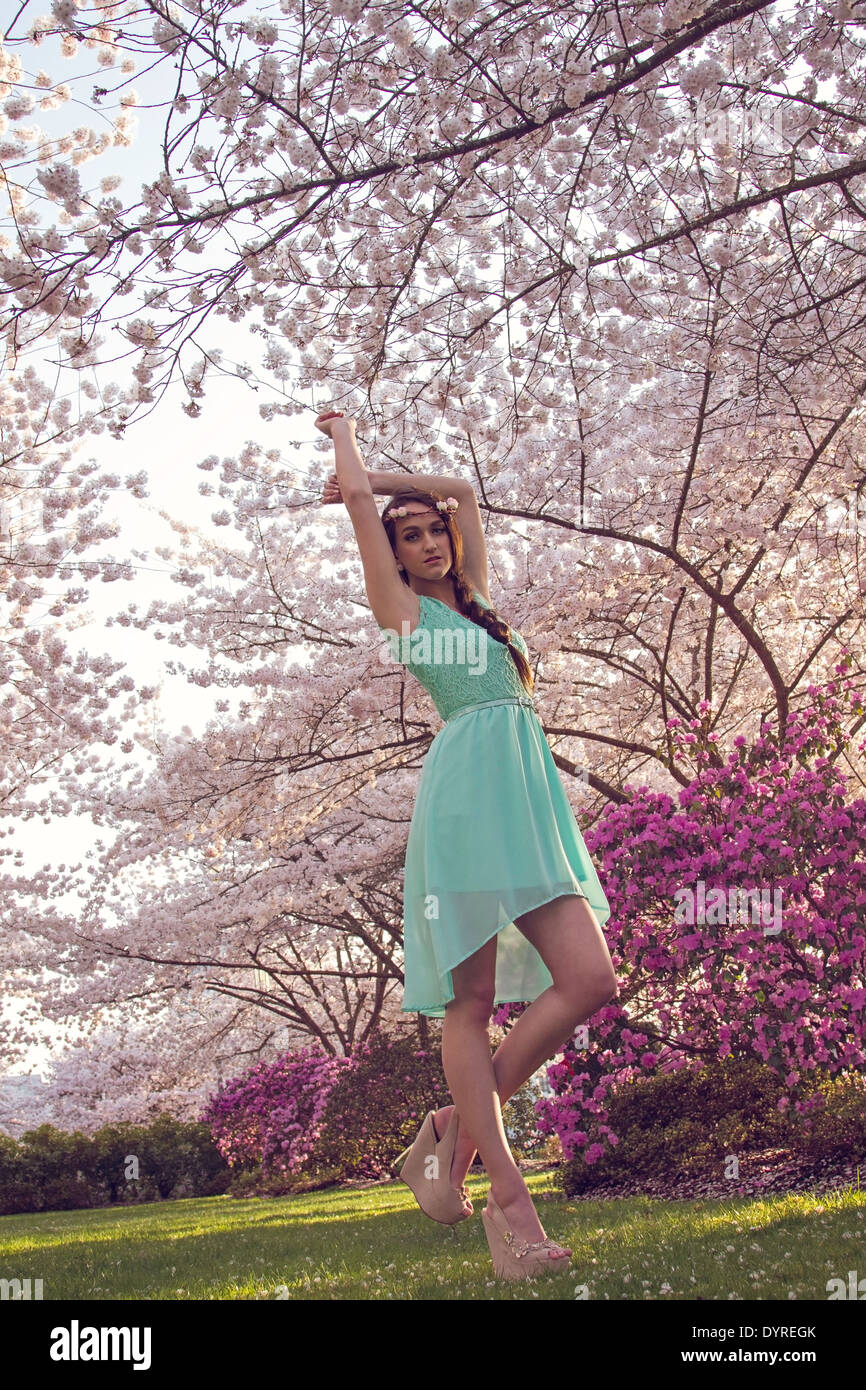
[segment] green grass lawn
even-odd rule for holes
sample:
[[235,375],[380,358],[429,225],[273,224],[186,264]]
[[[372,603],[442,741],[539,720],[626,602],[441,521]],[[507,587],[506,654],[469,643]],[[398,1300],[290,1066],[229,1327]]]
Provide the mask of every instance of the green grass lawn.
[[826,1281],[858,1268],[865,1276],[866,1192],[669,1202],[640,1198],[603,1202],[569,1202],[556,1190],[553,1171],[526,1177],[549,1235],[573,1248],[570,1273],[511,1286],[495,1281],[480,1216],[487,1185],[482,1177],[468,1180],[476,1214],[455,1228],[442,1227],[422,1215],[407,1188],[397,1181],[361,1189],[341,1188],[277,1199],[194,1199],[106,1209],[0,1217],[0,1277],[43,1279],[43,1299],[114,1300],[398,1299],[403,1300],[543,1299],[646,1300],[827,1300]]

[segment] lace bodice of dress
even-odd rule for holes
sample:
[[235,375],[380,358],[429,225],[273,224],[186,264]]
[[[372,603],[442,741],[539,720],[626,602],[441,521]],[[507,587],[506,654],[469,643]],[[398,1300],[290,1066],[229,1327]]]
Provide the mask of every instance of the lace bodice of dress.
[[[465,705],[508,697],[530,698],[507,646],[491,637],[487,631],[441,601],[419,594],[420,619],[418,626],[408,635],[400,636],[385,629],[393,657],[407,668],[429,693],[438,712],[444,721]],[[512,641],[528,659],[529,653],[522,636],[512,629]],[[492,607],[475,591],[473,595],[482,606]]]

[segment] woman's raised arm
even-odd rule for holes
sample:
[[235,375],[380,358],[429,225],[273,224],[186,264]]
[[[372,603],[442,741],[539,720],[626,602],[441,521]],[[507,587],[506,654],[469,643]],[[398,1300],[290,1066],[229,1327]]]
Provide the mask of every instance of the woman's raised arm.
[[406,487],[418,487],[456,496],[467,490],[471,490],[471,485],[464,480],[443,475],[436,475],[402,472],[388,472],[370,469],[368,474],[374,494],[389,496]]
[[[371,609],[379,626],[400,633],[414,630],[421,618],[417,595],[402,581],[388,536],[375,503],[369,476],[356,445],[354,420],[330,412],[317,417],[316,426],[331,438],[335,448],[336,475],[340,497],[348,512],[353,525],[363,564],[366,590]],[[322,501],[332,501],[326,484]]]

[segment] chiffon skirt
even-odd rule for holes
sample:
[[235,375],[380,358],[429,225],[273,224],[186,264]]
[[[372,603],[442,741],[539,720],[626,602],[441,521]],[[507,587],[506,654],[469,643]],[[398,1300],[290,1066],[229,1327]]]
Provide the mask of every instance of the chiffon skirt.
[[441,1018],[454,993],[450,971],[497,935],[495,1003],[532,1001],[553,982],[538,952],[513,923],[516,916],[570,893],[586,898],[602,926],[611,911],[571,808],[538,716],[528,704],[498,701],[480,705],[452,716],[433,740],[423,766],[407,844],[404,881],[404,940],[405,974],[402,1010]]

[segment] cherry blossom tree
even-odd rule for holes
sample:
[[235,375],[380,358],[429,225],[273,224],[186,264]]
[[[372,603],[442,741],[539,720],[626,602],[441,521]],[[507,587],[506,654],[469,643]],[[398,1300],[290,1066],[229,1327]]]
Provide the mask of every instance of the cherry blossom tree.
[[[45,18],[23,3],[3,41],[15,228],[1,257],[3,331],[17,362],[51,338],[63,400],[76,381],[95,406],[66,412],[67,430],[125,432],[176,388],[205,427],[207,398],[227,371],[256,391],[263,432],[239,457],[221,458],[204,442],[200,463],[225,541],[178,531],[176,600],[122,618],[165,635],[191,681],[232,691],[205,738],[165,743],[148,773],[104,786],[104,813],[118,833],[94,869],[74,943],[82,1008],[167,1006],[182,979],[241,1013],[342,1048],[393,1003],[399,980],[399,864],[419,761],[434,729],[428,700],[399,669],[381,662],[345,515],[317,506],[328,445],[318,475],[285,447],[285,422],[329,401],[357,415],[369,466],[385,475],[451,471],[473,483],[487,524],[497,608],[523,633],[535,658],[539,709],[561,772],[591,820],[641,781],[663,792],[685,785],[669,730],[711,706],[719,754],[769,720],[782,731],[848,645],[862,690],[864,419],[864,4],[687,0],[536,4],[282,0],[281,4],[58,0]],[[162,121],[160,170],[134,202],[86,185],[59,142],[33,140],[24,125],[39,91],[63,92],[30,58],[61,46],[72,62],[86,50],[100,66],[98,96],[124,140],[138,72],[148,73],[149,110]],[[61,914],[33,934],[33,956],[71,933]],[[855,740],[837,755],[862,781],[862,754]],[[233,357],[237,325],[249,327],[251,362]],[[66,84],[94,103],[92,73]],[[85,130],[73,147],[96,148]]]
[[[535,586],[533,608],[550,615],[538,639],[560,653],[576,627],[584,650],[603,650],[614,673],[663,716],[692,713],[679,688],[697,680],[703,699],[723,691],[729,709],[744,666],[784,719],[793,693],[841,629],[848,638],[861,620],[859,559],[862,420],[860,229],[862,18],[858,4],[809,5],[656,3],[526,6],[517,25],[511,6],[454,4],[169,4],[59,4],[43,19],[23,5],[10,44],[95,45],[111,98],[133,100],[127,67],[145,57],[164,71],[163,171],[134,207],[82,190],[78,174],[54,163],[36,174],[44,202],[69,224],[62,237],[39,217],[22,226],[6,324],[18,351],[74,320],[75,334],[60,339],[62,371],[77,373],[125,356],[136,381],[100,414],[118,432],[180,379],[194,414],[221,357],[208,338],[222,318],[247,321],[264,346],[250,384],[272,382],[264,419],[308,409],[308,388],[366,413],[370,444],[399,467],[421,455],[472,475],[488,513],[512,539],[527,521],[530,553],[555,548],[542,569],[524,550],[519,587]],[[804,635],[794,659],[780,665],[774,642],[796,614]],[[637,656],[628,649],[636,606],[655,618]],[[621,577],[613,594],[593,586],[590,575],[613,566]],[[13,113],[33,96],[15,89]]]

